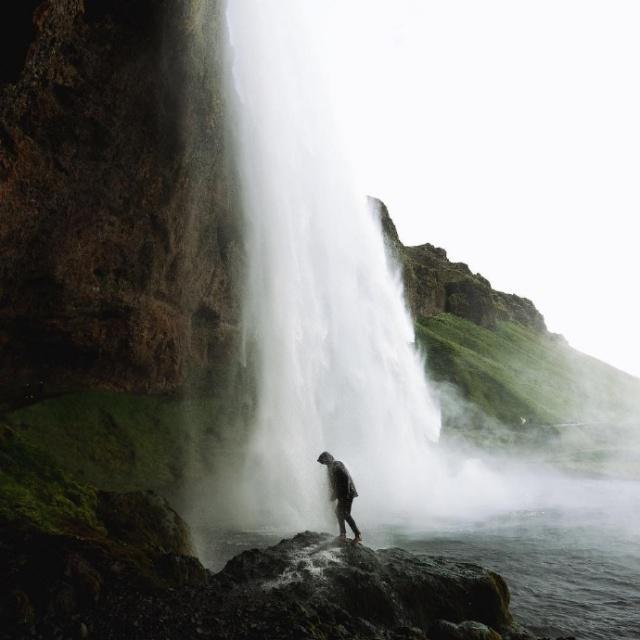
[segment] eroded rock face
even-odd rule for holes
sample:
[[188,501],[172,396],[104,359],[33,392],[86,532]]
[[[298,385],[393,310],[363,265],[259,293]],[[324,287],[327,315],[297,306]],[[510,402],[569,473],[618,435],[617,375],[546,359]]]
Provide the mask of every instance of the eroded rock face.
[[514,321],[540,332],[547,331],[544,318],[529,299],[493,290],[489,281],[479,274],[473,274],[466,264],[450,262],[445,250],[429,244],[411,247],[406,247],[402,244],[384,203],[374,198],[370,198],[370,204],[379,213],[388,248],[402,269],[407,302],[414,318],[427,317],[446,312],[462,317],[486,328],[493,329],[498,321]]
[[173,390],[189,382],[215,384],[215,373],[231,352],[236,314],[230,276],[237,246],[224,153],[224,141],[215,42],[202,34],[216,32],[217,4],[193,1],[119,0],[51,0],[40,3],[33,14],[33,37],[19,81],[0,88],[0,337],[2,386],[40,385],[47,392],[76,386],[155,391]]

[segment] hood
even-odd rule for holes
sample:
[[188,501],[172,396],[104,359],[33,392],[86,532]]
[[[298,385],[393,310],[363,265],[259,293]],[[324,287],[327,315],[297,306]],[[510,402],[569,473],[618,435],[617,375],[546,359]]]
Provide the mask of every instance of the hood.
[[317,460],[319,462],[323,464],[328,464],[332,462],[334,462],[334,458],[329,452],[325,451],[320,454],[320,455]]

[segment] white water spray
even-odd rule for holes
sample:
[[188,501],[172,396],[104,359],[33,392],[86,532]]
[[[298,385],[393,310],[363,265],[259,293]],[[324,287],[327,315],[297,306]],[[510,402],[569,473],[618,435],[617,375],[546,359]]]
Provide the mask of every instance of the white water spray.
[[[399,275],[386,255],[381,228],[352,172],[325,85],[331,80],[324,66],[316,26],[322,23],[323,3],[282,0],[254,2],[235,0],[226,8],[230,36],[232,81],[230,104],[246,225],[247,275],[243,331],[248,362],[257,369],[257,407],[243,478],[244,513],[253,514],[245,524],[270,524],[282,527],[316,526],[324,515],[317,505],[327,503],[323,469],[315,460],[325,448],[345,462],[353,474],[360,493],[356,510],[369,521],[395,521],[404,514],[432,511],[443,504],[443,466],[430,443],[439,438],[440,414],[425,378],[423,363],[415,348],[413,326],[404,304]],[[467,489],[477,470],[472,464],[460,474]]]

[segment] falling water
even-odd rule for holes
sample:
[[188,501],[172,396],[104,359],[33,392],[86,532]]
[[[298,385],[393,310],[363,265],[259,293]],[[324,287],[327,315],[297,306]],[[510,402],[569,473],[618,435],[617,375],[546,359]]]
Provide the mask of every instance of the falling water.
[[332,78],[325,67],[317,34],[324,3],[283,0],[252,2],[234,0],[226,7],[230,41],[230,109],[245,220],[247,268],[243,329],[246,359],[256,372],[256,408],[242,477],[244,509],[254,523],[293,527],[316,525],[325,514],[317,504],[327,504],[324,468],[316,463],[317,454],[326,449],[345,462],[354,475],[359,492],[358,512],[379,522],[434,505],[441,481],[440,465],[431,443],[439,439],[439,412],[424,374],[424,363],[415,346],[413,326],[405,306],[399,273],[386,251],[379,219],[368,207],[351,166],[326,87]]
[[398,505],[398,496],[407,495],[419,475],[428,476],[431,456],[428,443],[438,438],[440,418],[424,376],[424,366],[414,346],[413,327],[404,305],[399,277],[386,255],[380,224],[357,185],[333,118],[314,32],[314,16],[322,7],[294,0],[271,2],[232,2],[227,9],[232,51],[232,75],[235,92],[236,142],[246,226],[247,277],[243,327],[245,346],[257,370],[257,406],[246,471],[254,511],[259,519],[298,524],[317,514],[324,469],[315,463],[319,453],[326,448],[348,464],[361,487],[362,503],[375,494],[376,502]]

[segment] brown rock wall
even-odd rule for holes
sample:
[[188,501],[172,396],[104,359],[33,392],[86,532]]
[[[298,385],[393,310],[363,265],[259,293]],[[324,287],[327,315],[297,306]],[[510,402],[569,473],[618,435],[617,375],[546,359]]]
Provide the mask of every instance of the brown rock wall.
[[153,391],[175,390],[188,382],[211,385],[222,358],[230,356],[236,313],[230,274],[238,253],[224,145],[216,51],[198,30],[216,29],[216,3],[152,0],[50,0],[39,5],[33,14],[34,36],[19,82],[0,88],[0,338],[0,381],[3,387],[16,387],[42,380],[47,389],[90,386]]

